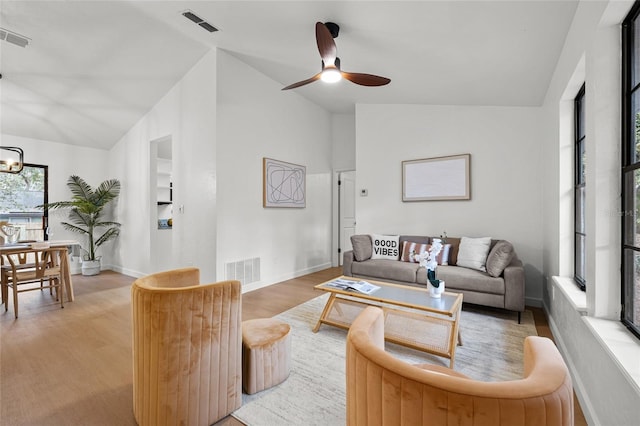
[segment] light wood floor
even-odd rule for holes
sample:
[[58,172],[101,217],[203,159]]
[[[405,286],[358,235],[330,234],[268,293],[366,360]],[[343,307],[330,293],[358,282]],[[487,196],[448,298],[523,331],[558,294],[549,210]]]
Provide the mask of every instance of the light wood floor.
[[[7,313],[0,307],[0,424],[5,426],[24,425],[136,425],[131,409],[132,393],[132,378],[130,288],[133,278],[107,271],[95,277],[72,276],[77,300],[61,309],[47,292],[29,292],[20,295],[20,318],[15,321],[11,306]],[[312,286],[341,274],[339,267],[325,270],[243,294],[243,320],[273,316],[320,295]],[[538,335],[552,337],[542,309],[530,308],[534,313]],[[229,417],[218,422],[218,426],[238,426],[243,424]],[[587,425],[576,400],[576,425]]]

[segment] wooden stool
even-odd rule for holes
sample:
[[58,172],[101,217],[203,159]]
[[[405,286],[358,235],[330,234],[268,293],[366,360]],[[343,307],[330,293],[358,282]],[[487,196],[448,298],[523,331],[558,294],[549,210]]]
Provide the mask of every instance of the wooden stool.
[[243,389],[249,395],[269,388],[283,382],[289,375],[291,360],[291,350],[290,327],[287,323],[271,318],[243,321],[242,326],[242,375]]

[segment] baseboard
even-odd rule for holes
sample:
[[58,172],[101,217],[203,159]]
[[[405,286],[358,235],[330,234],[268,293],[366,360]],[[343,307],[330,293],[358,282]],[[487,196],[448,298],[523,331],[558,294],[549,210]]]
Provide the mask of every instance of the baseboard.
[[544,300],[542,306],[555,342],[558,349],[562,355],[565,362],[569,370],[572,380],[575,393],[588,425],[602,424],[596,420],[595,412],[589,398],[579,374],[562,338],[561,332],[560,331],[552,317],[547,313],[550,311]]
[[105,267],[104,266],[100,269],[103,270],[108,269],[122,274],[136,278],[139,278],[149,274],[144,273],[126,268],[122,268],[121,266],[113,265],[109,265]]
[[542,299],[536,298],[529,298],[525,297],[525,306],[529,306],[534,307],[541,308],[543,307],[543,303]]
[[331,267],[331,262],[327,262],[322,264],[302,270],[295,271],[291,273],[283,274],[275,278],[271,279],[267,281],[262,281],[255,283],[248,284],[242,287],[242,292],[244,293],[256,290],[291,279],[299,277],[305,275],[323,270]]
[[[252,283],[243,286],[242,291],[243,293],[256,290],[265,287],[284,281],[326,269],[331,267],[331,262],[327,262],[319,265],[290,273],[281,275],[271,280]],[[111,270],[136,278],[142,277],[148,274],[126,268],[116,265],[102,265],[101,270]]]
[[[140,272],[120,267],[120,266],[109,264],[101,264],[100,271],[106,271],[110,270],[132,277],[139,278],[148,274]],[[82,273],[82,263],[73,261],[70,264],[70,275],[77,275]]]

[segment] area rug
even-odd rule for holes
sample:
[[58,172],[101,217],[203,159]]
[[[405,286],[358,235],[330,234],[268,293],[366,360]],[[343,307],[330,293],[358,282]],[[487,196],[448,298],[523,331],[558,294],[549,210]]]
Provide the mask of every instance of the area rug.
[[[253,395],[243,395],[243,406],[233,413],[234,417],[249,426],[308,425],[336,426],[345,424],[345,347],[346,331],[324,324],[316,334],[312,331],[328,298],[325,294],[278,315],[278,318],[290,324],[292,328],[292,364],[290,376],[284,383]],[[458,346],[455,356],[455,370],[477,380],[490,381],[512,380],[522,377],[522,357],[523,341],[527,335],[537,335],[531,311],[525,311],[522,316],[522,323],[518,325],[515,313],[508,311],[465,307],[461,316],[460,324],[463,346]],[[386,350],[399,358],[411,363],[429,363],[448,366],[450,360],[386,342]]]

